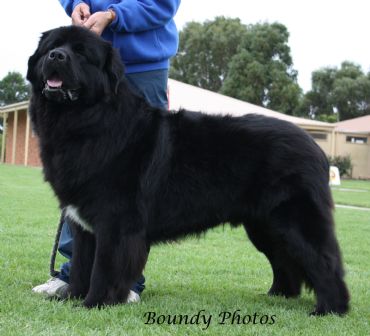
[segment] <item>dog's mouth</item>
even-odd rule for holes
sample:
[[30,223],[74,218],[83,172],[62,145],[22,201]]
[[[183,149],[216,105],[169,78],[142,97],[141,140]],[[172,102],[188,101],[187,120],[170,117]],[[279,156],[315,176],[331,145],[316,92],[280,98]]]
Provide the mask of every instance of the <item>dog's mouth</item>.
[[74,88],[70,88],[65,86],[63,80],[57,75],[53,74],[48,78],[45,81],[43,92],[43,95],[48,99],[56,102],[63,103],[70,101],[75,101],[79,99],[80,93],[80,88],[78,87]]
[[56,77],[52,77],[52,78],[46,80],[46,84],[45,85],[49,87],[47,88],[55,89],[62,88],[63,82],[62,80]]
[[48,89],[53,90],[64,89],[65,87],[65,85],[63,87],[64,82],[61,77],[62,77],[58,72],[58,71],[53,70],[55,71],[47,71],[49,72],[44,75],[44,87],[47,91]]

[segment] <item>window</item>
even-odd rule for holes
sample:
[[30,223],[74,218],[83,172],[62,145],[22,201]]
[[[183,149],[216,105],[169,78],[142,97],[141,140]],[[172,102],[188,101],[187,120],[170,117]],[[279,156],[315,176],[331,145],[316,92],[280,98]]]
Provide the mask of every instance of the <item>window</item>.
[[350,136],[348,136],[346,137],[346,141],[347,143],[360,144],[366,144],[368,139],[367,138],[367,137]]
[[327,140],[327,133],[319,132],[309,132],[310,135],[316,140]]

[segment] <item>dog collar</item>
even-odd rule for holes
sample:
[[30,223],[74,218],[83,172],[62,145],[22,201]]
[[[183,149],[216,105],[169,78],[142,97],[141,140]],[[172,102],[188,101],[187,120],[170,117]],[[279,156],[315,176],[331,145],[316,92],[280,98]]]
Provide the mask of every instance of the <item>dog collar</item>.
[[80,90],[79,88],[75,89],[52,88],[46,84],[42,92],[42,93],[47,99],[55,101],[60,103],[69,101],[73,102],[79,99]]

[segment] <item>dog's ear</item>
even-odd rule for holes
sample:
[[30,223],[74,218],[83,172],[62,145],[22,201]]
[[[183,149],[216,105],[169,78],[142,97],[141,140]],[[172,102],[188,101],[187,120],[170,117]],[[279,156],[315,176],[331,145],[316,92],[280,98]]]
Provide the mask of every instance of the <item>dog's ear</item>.
[[124,72],[124,66],[117,50],[110,46],[108,50],[105,66],[105,70],[108,75],[109,82],[110,84],[111,92],[118,93],[118,88],[119,84],[123,78]]
[[27,80],[33,84],[35,84],[37,80],[37,74],[39,73],[39,69],[38,68],[37,63],[41,56],[38,50],[36,50],[34,54],[29,58],[28,63],[28,67],[26,77]]
[[33,55],[29,57],[28,63],[28,67],[27,71],[26,78],[29,81],[33,84],[37,81],[38,74],[40,74],[40,70],[38,66],[37,65],[38,60],[42,57],[42,46],[49,35],[51,31],[48,31],[43,33],[41,37],[37,48]]
[[34,82],[34,73],[33,69],[35,68],[36,60],[37,59],[36,52],[30,57],[29,58],[28,63],[28,67],[26,77],[27,80],[31,82]]

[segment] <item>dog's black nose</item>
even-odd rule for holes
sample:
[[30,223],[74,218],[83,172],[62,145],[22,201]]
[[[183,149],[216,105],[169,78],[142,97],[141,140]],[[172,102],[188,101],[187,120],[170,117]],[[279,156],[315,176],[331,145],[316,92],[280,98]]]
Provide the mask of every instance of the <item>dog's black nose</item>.
[[48,56],[49,60],[57,61],[62,62],[66,61],[67,57],[67,53],[62,49],[61,48],[57,48],[50,51]]

